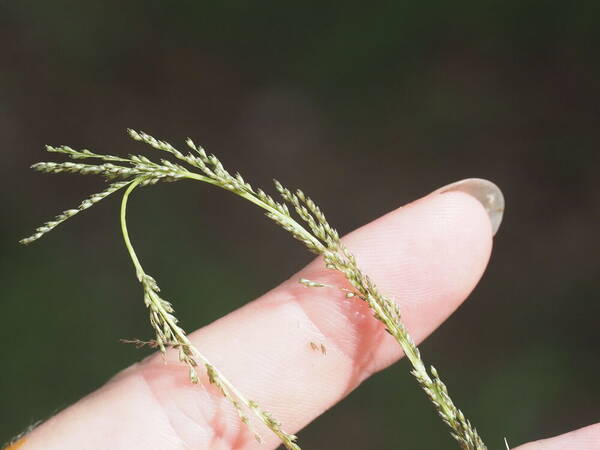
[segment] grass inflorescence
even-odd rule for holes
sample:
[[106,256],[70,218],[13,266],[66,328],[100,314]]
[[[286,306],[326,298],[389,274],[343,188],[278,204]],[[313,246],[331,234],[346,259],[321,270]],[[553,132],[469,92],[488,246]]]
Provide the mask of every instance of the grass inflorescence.
[[[147,144],[172,159],[161,158],[157,163],[142,155],[125,157],[97,154],[89,150],[75,150],[67,146],[55,147],[48,146],[46,151],[63,154],[75,161],[38,163],[32,166],[34,170],[50,173],[77,173],[103,176],[109,184],[108,188],[87,198],[76,208],[67,210],[35,230],[31,236],[22,240],[22,244],[28,244],[38,239],[71,217],[121,189],[125,189],[121,204],[121,226],[124,240],[144,293],[144,299],[155,335],[154,339],[146,342],[137,340],[130,341],[139,346],[146,344],[159,349],[164,355],[168,347],[177,349],[180,361],[188,367],[190,382],[198,383],[198,367],[203,366],[209,381],[233,404],[244,423],[249,424],[248,412],[252,414],[277,435],[287,449],[300,449],[295,436],[283,430],[280,423],[254,401],[246,398],[191,342],[178,323],[172,304],[161,296],[157,281],[144,271],[131,242],[127,227],[127,206],[130,195],[136,188],[164,181],[193,180],[205,182],[229,191],[253,203],[263,209],[268,217],[305,245],[313,253],[322,255],[327,268],[342,272],[350,286],[340,288],[350,297],[358,297],[369,305],[375,318],[384,324],[386,329],[400,345],[412,366],[412,373],[431,401],[442,419],[449,427],[452,435],[463,450],[486,450],[485,445],[475,429],[453,402],[436,369],[427,370],[419,351],[402,322],[399,308],[393,300],[379,292],[373,281],[361,271],[354,256],[341,242],[338,232],[329,224],[320,208],[300,190],[291,191],[275,180],[275,187],[280,196],[277,200],[262,190],[253,188],[239,173],[231,174],[214,155],[209,155],[189,138],[186,143],[190,151],[183,153],[167,143],[142,132],[127,130],[133,139]],[[299,283],[312,288],[332,287],[315,281],[301,279]],[[82,163],[81,160],[97,160],[97,164]],[[325,348],[321,343],[320,349],[325,355]]]

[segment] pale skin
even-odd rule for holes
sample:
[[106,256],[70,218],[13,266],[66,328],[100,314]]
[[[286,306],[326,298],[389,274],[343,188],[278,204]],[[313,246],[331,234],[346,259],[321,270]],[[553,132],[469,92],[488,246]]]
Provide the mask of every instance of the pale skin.
[[[297,432],[339,401],[372,374],[387,367],[403,356],[399,346],[371,316],[368,308],[358,298],[346,299],[343,292],[327,288],[308,288],[298,283],[299,277],[344,287],[344,278],[326,268],[318,258],[305,268],[268,293],[209,325],[190,334],[191,340],[227,377],[242,392],[274,415],[288,432]],[[265,440],[259,445],[227,401],[203,377],[199,385],[191,386],[185,367],[178,363],[175,355],[169,354],[167,365],[160,355],[154,355],[122,371],[101,388],[45,422],[11,448],[26,450],[109,449],[113,450],[246,449],[275,449],[279,444],[277,439],[267,428],[256,427]],[[487,264],[492,248],[492,230],[486,211],[475,198],[463,192],[448,192],[428,196],[390,213],[347,235],[343,241],[357,257],[361,268],[373,278],[381,291],[397,301],[408,329],[416,342],[421,342],[447,318],[468,296],[479,280]],[[521,450],[600,450],[600,423],[567,434],[517,447]],[[502,448],[502,444],[487,442],[491,448]],[[313,347],[322,345],[326,348],[326,353]],[[217,301],[203,298],[200,292],[198,301]],[[448,448],[454,448],[449,437]]]

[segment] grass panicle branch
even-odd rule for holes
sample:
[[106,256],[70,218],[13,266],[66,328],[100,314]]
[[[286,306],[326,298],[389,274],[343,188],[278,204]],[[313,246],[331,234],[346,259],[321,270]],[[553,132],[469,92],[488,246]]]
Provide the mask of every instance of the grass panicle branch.
[[[460,447],[465,450],[486,450],[485,445],[476,430],[455,405],[435,368],[427,369],[415,344],[403,324],[398,306],[393,300],[380,293],[375,284],[359,267],[355,257],[341,241],[338,232],[330,225],[321,209],[301,190],[291,191],[275,179],[273,183],[282,200],[277,200],[262,190],[253,188],[239,173],[231,174],[214,155],[210,155],[188,138],[186,143],[191,152],[183,153],[167,142],[159,140],[143,132],[128,130],[130,137],[174,158],[179,162],[161,159],[157,163],[142,155],[132,155],[127,158],[93,153],[89,150],[75,150],[69,147],[47,147],[48,152],[65,154],[73,160],[98,159],[101,164],[85,164],[77,162],[46,162],[35,164],[33,169],[48,173],[71,173],[100,175],[111,183],[107,189],[84,200],[77,209],[68,210],[40,227],[29,237],[20,242],[28,244],[38,239],[66,220],[120,189],[127,187],[121,205],[121,224],[124,240],[143,290],[144,296],[155,338],[149,341],[128,341],[135,344],[156,347],[164,354],[168,348],[177,349],[180,361],[188,367],[191,383],[198,383],[198,367],[203,366],[209,380],[233,405],[244,423],[249,424],[247,412],[251,413],[277,435],[288,449],[299,449],[295,436],[284,431],[280,423],[254,401],[245,398],[225,376],[196,349],[178,323],[172,304],[161,296],[157,282],[144,271],[130,240],[126,220],[127,202],[134,189],[162,181],[176,181],[186,179],[205,182],[229,191],[253,203],[263,209],[268,217],[305,245],[310,251],[323,257],[326,267],[342,273],[348,282],[349,287],[338,287],[349,297],[357,297],[369,305],[375,318],[381,322],[402,348],[413,368],[411,372],[427,395]],[[333,287],[316,281],[301,279],[303,285],[316,288]]]
[[22,244],[27,245],[33,242],[52,230],[59,225],[75,215],[89,208],[111,194],[121,189],[130,183],[130,181],[121,181],[109,185],[109,187],[103,191],[97,193],[82,201],[80,205],[76,208],[63,211],[60,215],[38,227],[32,235],[19,241]]
[[[197,370],[199,363],[204,366],[209,381],[229,400],[236,410],[242,422],[249,425],[249,419],[245,411],[251,411],[280,438],[287,448],[295,450],[300,448],[295,443],[296,437],[282,430],[279,424],[273,420],[269,413],[261,409],[256,402],[246,399],[224,375],[194,346],[183,329],[178,324],[178,320],[174,314],[174,309],[171,303],[161,297],[159,287],[155,279],[144,271],[131,242],[126,219],[129,196],[138,185],[143,184],[144,178],[137,178],[128,187],[123,197],[121,205],[121,226],[125,244],[136,271],[137,277],[143,288],[144,296],[144,302],[149,311],[150,323],[155,333],[155,338],[149,344],[158,347],[162,354],[166,355],[166,348],[170,347],[178,350],[179,360],[188,366],[190,381],[194,384],[199,382]],[[255,436],[258,441],[262,440],[259,434],[253,430]],[[134,341],[137,345],[143,341]]]

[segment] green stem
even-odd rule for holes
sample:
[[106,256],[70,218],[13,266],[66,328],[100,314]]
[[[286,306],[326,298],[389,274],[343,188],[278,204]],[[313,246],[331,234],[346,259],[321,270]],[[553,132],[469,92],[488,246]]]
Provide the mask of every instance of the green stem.
[[225,187],[218,182],[207,177],[191,172],[187,172],[185,175],[187,178],[208,183],[229,191],[247,200],[274,215],[283,223],[289,224],[314,244],[323,254],[326,250],[325,246],[301,225],[290,217],[282,214],[277,210],[250,193],[244,192],[238,192],[232,189]]
[[[295,437],[285,432],[254,402],[248,399],[193,345],[183,330],[174,321],[171,314],[165,310],[162,302],[157,298],[155,293],[151,291],[150,296],[154,306],[174,334],[179,343],[187,346],[219,382],[225,396],[236,405],[238,401],[255,414],[258,418],[264,424],[280,438],[285,447],[291,450],[301,450],[294,442]],[[127,206],[130,194],[144,181],[145,177],[139,177],[132,181],[124,193],[121,204],[120,215],[121,228],[124,241],[136,271],[138,279],[142,282],[146,274],[132,245],[127,226]],[[190,177],[213,184],[209,178],[201,176]],[[266,210],[277,212],[262,202],[260,202]]]
[[123,196],[121,204],[120,214],[120,218],[122,233],[125,244],[136,270],[136,274],[140,282],[145,274],[143,269],[131,242],[128,231],[126,218],[127,210],[127,205],[129,197],[132,192],[143,180],[143,178],[136,178],[128,187]]

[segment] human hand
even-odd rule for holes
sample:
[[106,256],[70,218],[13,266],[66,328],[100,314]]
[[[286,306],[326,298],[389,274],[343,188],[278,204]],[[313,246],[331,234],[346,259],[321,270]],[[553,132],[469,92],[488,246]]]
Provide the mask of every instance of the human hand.
[[[190,335],[192,342],[248,397],[254,399],[283,423],[284,429],[295,433],[344,397],[372,374],[387,367],[403,355],[399,346],[385,331],[381,323],[373,319],[367,306],[356,299],[345,299],[342,293],[328,289],[307,289],[296,281],[301,277],[343,286],[344,277],[326,269],[319,257],[300,272],[269,293]],[[406,325],[416,342],[420,342],[451,314],[470,293],[482,275],[491,251],[493,233],[499,224],[501,211],[491,211],[487,195],[499,195],[491,186],[472,181],[458,183],[390,213],[346,236],[343,241],[356,254],[362,268],[371,275],[381,290],[398,301]],[[169,351],[168,364],[157,354],[119,373],[105,385],[41,425],[9,449],[129,449],[266,449],[278,447],[278,439],[267,430],[260,430],[265,442],[259,445],[227,401],[203,378],[199,385],[191,385],[186,371]],[[600,449],[600,427],[596,425],[552,439],[522,446],[520,450]],[[325,344],[326,356],[312,349],[310,343]]]

